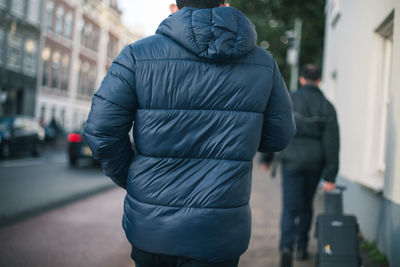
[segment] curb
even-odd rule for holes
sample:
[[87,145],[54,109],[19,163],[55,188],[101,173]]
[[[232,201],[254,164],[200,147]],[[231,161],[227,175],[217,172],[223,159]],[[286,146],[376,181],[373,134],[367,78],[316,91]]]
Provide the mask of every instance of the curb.
[[10,216],[4,216],[0,215],[0,229],[7,227],[20,222],[31,218],[37,216],[46,212],[72,203],[89,197],[94,195],[117,187],[115,184],[108,184],[95,187],[93,189],[82,192],[76,193],[64,198],[56,200],[44,205],[25,211],[14,214]]

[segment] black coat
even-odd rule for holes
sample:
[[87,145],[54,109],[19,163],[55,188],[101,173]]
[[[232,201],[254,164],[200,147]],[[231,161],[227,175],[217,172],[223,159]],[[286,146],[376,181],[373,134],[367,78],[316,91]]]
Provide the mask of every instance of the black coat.
[[327,181],[334,182],[339,169],[339,147],[340,141],[339,134],[339,130],[335,108],[325,97],[318,87],[312,85],[308,85],[303,87],[291,94],[295,119],[297,130],[295,137],[291,144],[281,153],[281,160],[284,167],[299,169],[307,169],[324,168],[323,177]]

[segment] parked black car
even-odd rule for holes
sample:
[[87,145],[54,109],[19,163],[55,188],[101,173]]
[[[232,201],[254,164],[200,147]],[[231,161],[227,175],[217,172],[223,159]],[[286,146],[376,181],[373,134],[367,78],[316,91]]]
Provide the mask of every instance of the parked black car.
[[10,116],[6,117],[0,117],[0,158],[8,158],[12,156],[17,155],[28,152],[35,156],[39,156],[41,148],[41,144],[44,139],[44,130],[34,118],[27,116]]
[[92,158],[92,153],[89,147],[84,139],[82,135],[82,130],[78,131],[75,131],[68,134],[68,153],[69,163],[72,167],[77,165],[77,161],[82,158]]

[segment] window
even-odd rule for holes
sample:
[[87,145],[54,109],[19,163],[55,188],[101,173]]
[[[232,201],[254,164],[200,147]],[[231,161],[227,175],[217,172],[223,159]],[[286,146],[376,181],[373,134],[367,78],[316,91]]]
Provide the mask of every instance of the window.
[[109,35],[108,51],[107,54],[110,59],[112,59],[116,58],[118,51],[118,40],[114,37],[111,35]]
[[61,6],[57,8],[56,14],[56,18],[55,31],[56,33],[61,35],[62,34],[63,26],[64,10]]
[[22,17],[24,16],[25,10],[26,0],[12,0],[11,3],[11,13],[12,13],[17,16]]
[[52,30],[53,28],[53,23],[54,3],[52,1],[48,1],[46,7],[46,12],[47,28],[48,30]]
[[387,120],[388,106],[390,102],[389,97],[389,89],[391,66],[392,59],[393,41],[394,12],[392,12],[385,20],[376,31],[381,37],[382,44],[381,55],[382,61],[380,71],[380,83],[378,86],[381,94],[380,101],[378,129],[380,129],[379,138],[379,152],[378,167],[379,171],[384,172],[385,168],[386,141],[387,131]]
[[100,38],[100,30],[98,26],[88,21],[84,21],[84,26],[82,27],[81,36],[81,43],[82,45],[95,51],[98,51],[98,46]]
[[49,86],[49,75],[50,71],[49,68],[50,64],[49,64],[51,53],[51,51],[49,47],[45,47],[42,52],[43,70],[42,85],[45,86]]
[[98,47],[100,36],[100,32],[99,28],[95,27],[93,30],[92,38],[91,43],[89,47],[95,51],[98,51]]
[[64,36],[70,39],[72,38],[72,30],[73,16],[71,12],[70,12],[65,15],[64,31]]
[[52,78],[51,87],[55,89],[59,88],[58,87],[60,73],[60,55],[58,52],[54,52],[52,58]]
[[36,75],[36,67],[37,60],[36,62],[37,56],[37,41],[32,39],[27,39],[25,42],[25,47],[24,66],[24,72],[29,75],[34,76]]
[[0,0],[0,8],[6,8],[7,6],[7,0]]
[[19,34],[15,33],[14,34],[10,34],[9,39],[7,55],[7,66],[11,69],[18,71],[19,70],[21,66],[22,53],[22,38]]
[[90,70],[89,74],[88,85],[87,94],[88,96],[92,96],[94,92],[96,84],[96,68],[92,67]]
[[115,0],[110,0],[110,2],[109,3],[111,8],[117,11],[119,10],[118,7],[118,2]]
[[84,28],[83,26],[83,31],[82,44],[85,46],[90,48],[90,43],[92,36],[93,31],[93,27],[91,23],[90,22],[86,22]]
[[376,63],[374,67],[375,80],[373,96],[371,98],[371,105],[373,117],[369,121],[367,134],[370,141],[368,144],[370,148],[366,160],[366,166],[368,166],[366,179],[359,180],[359,182],[377,192],[382,192],[384,185],[384,180],[386,169],[386,153],[391,150],[387,149],[390,144],[387,142],[389,133],[395,131],[388,127],[394,127],[388,121],[389,116],[393,110],[390,106],[391,104],[390,91],[391,69],[393,54],[393,35],[394,13],[393,11],[381,24],[376,30],[377,38],[375,49],[373,53],[376,57]]
[[47,61],[43,61],[43,70],[42,85],[45,86],[49,86],[49,60],[45,60]]
[[5,33],[4,29],[0,28],[0,65],[4,64],[3,63],[3,59],[4,53],[3,53],[5,46]]
[[88,91],[89,79],[88,75],[90,67],[89,63],[87,62],[80,62],[79,77],[79,94],[83,96],[88,96]]
[[40,22],[40,9],[41,5],[40,4],[40,0],[29,0],[28,7],[28,20],[33,23],[35,24],[39,24]]
[[65,92],[68,88],[69,72],[69,64],[70,60],[68,55],[65,55],[62,60],[62,77],[61,90],[65,90]]
[[19,117],[15,119],[14,123],[12,128],[15,130],[23,130],[25,125],[25,120],[21,117]]
[[51,110],[51,117],[52,121],[54,118],[55,120],[56,108],[54,105]]
[[73,115],[73,119],[72,121],[73,125],[73,129],[75,129],[79,128],[78,117],[78,116],[77,112],[74,112]]
[[65,128],[65,109],[63,108],[60,113],[60,123],[63,128]]

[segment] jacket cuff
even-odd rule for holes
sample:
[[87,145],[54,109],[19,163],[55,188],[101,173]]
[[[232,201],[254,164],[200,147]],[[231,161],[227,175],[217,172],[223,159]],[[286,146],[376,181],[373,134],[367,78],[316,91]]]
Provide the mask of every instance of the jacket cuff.
[[111,180],[118,186],[124,189],[128,188],[127,187],[127,183],[126,179],[115,177],[110,177]]
[[328,182],[335,183],[336,181],[336,177],[331,176],[328,176],[324,177],[324,180]]
[[261,157],[260,158],[260,163],[263,164],[263,163],[270,164],[274,159],[274,152],[265,152],[267,153],[262,153]]

